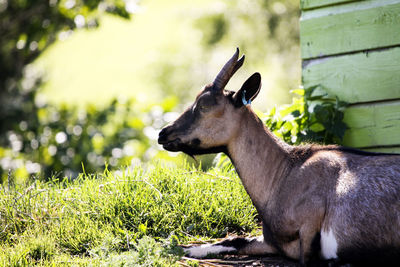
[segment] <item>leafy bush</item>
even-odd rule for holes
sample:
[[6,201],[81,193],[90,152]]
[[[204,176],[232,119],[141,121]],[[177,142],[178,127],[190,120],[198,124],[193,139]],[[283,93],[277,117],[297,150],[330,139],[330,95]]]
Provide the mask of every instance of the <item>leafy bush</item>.
[[269,112],[262,116],[268,128],[276,135],[289,144],[300,144],[306,142],[314,142],[328,144],[341,144],[347,125],[343,122],[344,114],[344,109],[347,104],[337,98],[330,98],[326,92],[319,86],[315,86],[307,89],[299,89],[291,91],[301,97],[293,99],[292,105],[284,106],[278,109],[274,108]]

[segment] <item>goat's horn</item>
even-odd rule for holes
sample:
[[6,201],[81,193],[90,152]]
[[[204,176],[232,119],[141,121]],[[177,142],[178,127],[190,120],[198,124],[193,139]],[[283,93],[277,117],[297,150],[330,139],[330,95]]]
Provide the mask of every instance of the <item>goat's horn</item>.
[[214,85],[217,90],[221,90],[225,87],[229,80],[233,75],[243,64],[245,58],[244,55],[238,60],[239,52],[239,48],[237,48],[235,53],[228,61],[216,77],[214,81]]

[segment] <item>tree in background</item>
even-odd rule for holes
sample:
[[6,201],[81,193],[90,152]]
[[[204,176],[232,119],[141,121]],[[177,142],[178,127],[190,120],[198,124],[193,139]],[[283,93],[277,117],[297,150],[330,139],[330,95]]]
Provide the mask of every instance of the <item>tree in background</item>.
[[5,148],[11,147],[15,158],[20,151],[31,153],[39,147],[35,144],[24,144],[31,139],[37,138],[40,125],[38,108],[44,104],[34,97],[41,82],[40,77],[29,65],[57,39],[65,39],[75,28],[93,28],[98,26],[98,18],[103,13],[110,13],[128,19],[130,15],[127,9],[136,3],[136,1],[110,0],[0,0],[0,159],[5,160]]
[[124,1],[120,0],[50,0],[46,1],[40,0],[0,0],[0,118],[0,144],[4,144],[6,137],[4,133],[17,127],[21,121],[25,121],[28,127],[37,125],[37,121],[34,102],[35,90],[40,81],[28,66],[51,44],[58,38],[63,39],[76,28],[89,27],[97,27],[99,15],[104,12],[112,13],[125,18],[129,18],[129,14],[126,10]]

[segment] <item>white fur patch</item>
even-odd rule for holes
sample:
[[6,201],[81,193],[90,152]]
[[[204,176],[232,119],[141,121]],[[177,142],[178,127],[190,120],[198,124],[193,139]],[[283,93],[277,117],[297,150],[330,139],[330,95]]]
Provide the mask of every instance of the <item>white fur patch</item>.
[[205,256],[212,254],[218,255],[218,254],[227,252],[236,251],[236,249],[232,247],[228,247],[220,245],[206,244],[204,245],[198,246],[184,249],[185,253],[190,257],[201,258],[207,257]]
[[333,259],[337,258],[337,250],[338,246],[337,241],[331,228],[330,230],[326,232],[325,231],[321,231],[321,254],[324,259]]

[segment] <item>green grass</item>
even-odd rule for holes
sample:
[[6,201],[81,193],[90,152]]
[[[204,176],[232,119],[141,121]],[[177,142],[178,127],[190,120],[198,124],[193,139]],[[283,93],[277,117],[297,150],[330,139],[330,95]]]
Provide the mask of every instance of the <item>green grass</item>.
[[81,175],[73,181],[54,179],[50,182],[45,183],[38,181],[25,185],[1,186],[0,194],[0,265],[12,266],[41,265],[120,265],[161,266],[174,264],[180,257],[182,252],[176,245],[180,243],[224,237],[229,233],[243,234],[257,230],[256,213],[238,177],[232,172],[215,169],[205,173],[197,169],[189,167],[174,169],[167,166],[155,165],[144,169],[140,167],[115,173],[106,172],[95,175]]

